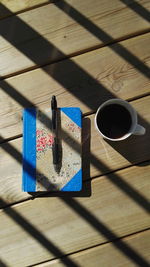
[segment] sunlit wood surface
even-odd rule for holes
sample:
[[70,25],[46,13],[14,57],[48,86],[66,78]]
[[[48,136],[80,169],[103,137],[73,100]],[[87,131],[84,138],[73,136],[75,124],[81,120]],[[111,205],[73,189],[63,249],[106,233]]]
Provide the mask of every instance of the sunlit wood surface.
[[[75,267],[148,266],[150,261],[149,236],[150,221],[149,217],[150,167],[150,84],[149,80],[150,52],[149,14],[150,8],[150,1],[146,0],[97,0],[93,1],[69,0],[40,0],[36,1],[0,0],[0,144],[0,266],[12,266],[16,267],[31,266]],[[81,108],[83,115],[83,190],[78,194],[52,194],[34,197],[21,191],[22,167],[22,111],[24,107],[36,106],[42,110],[49,107],[50,99],[54,93],[57,98],[59,106],[76,106]],[[122,142],[106,142],[95,129],[94,120],[95,113],[100,104],[109,99],[118,97],[128,101],[137,110],[139,123],[146,128],[146,134],[142,136],[133,136]]]

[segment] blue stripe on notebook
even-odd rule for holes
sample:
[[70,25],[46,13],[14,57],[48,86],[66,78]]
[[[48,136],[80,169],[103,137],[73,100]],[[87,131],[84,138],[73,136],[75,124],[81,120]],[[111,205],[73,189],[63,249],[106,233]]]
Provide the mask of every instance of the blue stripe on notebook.
[[80,191],[82,188],[82,169],[80,169],[73,177],[61,190],[62,191]]
[[62,111],[75,123],[81,128],[82,124],[81,126],[82,115],[81,117],[81,112],[80,108],[76,107],[71,107],[73,108],[69,107],[64,107],[66,108],[61,108],[61,112]]
[[24,126],[23,133],[23,180],[23,191],[30,192],[34,192],[36,187],[36,109],[34,108],[26,108],[23,113]]

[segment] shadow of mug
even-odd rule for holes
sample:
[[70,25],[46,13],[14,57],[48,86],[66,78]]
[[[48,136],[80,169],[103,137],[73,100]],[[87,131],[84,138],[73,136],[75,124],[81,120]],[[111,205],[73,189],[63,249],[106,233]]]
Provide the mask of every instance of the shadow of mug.
[[[104,140],[112,147],[126,159],[132,164],[138,164],[145,161],[144,165],[149,165],[150,163],[148,160],[149,159],[150,147],[150,141],[149,143],[150,137],[150,126],[148,122],[138,115],[138,122],[146,129],[146,133],[143,135],[138,136],[134,135],[132,135],[128,138],[125,140],[119,142],[115,142],[105,139]],[[144,166],[142,165],[137,165],[140,166]]]

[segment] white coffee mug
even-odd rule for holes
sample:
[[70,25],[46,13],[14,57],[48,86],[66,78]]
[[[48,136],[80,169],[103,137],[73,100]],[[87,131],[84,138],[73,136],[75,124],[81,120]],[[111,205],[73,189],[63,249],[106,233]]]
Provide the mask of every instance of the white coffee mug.
[[[145,128],[137,123],[137,113],[133,107],[126,101],[121,99],[115,98],[116,99],[111,99],[103,103],[98,109],[95,116],[95,124],[96,128],[101,135],[106,139],[113,141],[118,141],[123,140],[127,138],[133,134],[136,135],[141,135],[145,134]],[[108,106],[109,105],[113,105],[111,104],[115,104],[123,106],[130,114],[131,118],[131,126],[128,132],[122,136],[118,138],[110,138],[103,133],[101,128],[101,131],[98,126],[97,120],[98,116],[104,107]]]

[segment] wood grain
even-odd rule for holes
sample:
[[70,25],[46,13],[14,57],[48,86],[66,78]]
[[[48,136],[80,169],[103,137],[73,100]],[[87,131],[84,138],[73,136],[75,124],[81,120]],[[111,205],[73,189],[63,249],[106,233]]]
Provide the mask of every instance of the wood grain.
[[[0,234],[1,238],[0,247],[2,261],[11,266],[25,266],[52,259],[66,253],[70,253],[96,245],[115,238],[122,237],[129,234],[149,228],[149,217],[144,207],[141,207],[134,198],[129,197],[125,191],[119,189],[105,176],[92,180],[92,196],[87,198],[82,197],[74,198],[68,197],[64,198],[54,197],[46,197],[28,201],[14,207],[7,208],[0,212]],[[142,198],[148,199],[149,195],[149,180],[150,166],[142,166],[134,167],[115,172],[119,179],[120,178],[141,195]],[[86,184],[88,190],[89,182]]]
[[[0,133],[4,139],[12,137],[22,133],[22,107],[32,106],[32,104],[44,109],[49,107],[49,102],[50,98],[54,93],[57,97],[59,107],[60,106],[79,106],[84,114],[96,110],[101,103],[111,97],[119,97],[127,100],[141,96],[150,92],[149,87],[149,79],[142,74],[135,68],[125,60],[118,55],[108,47],[104,47],[91,52],[86,53],[82,55],[74,57],[70,60],[66,60],[55,64],[49,65],[43,69],[37,69],[5,80],[0,82]],[[148,66],[150,65],[149,55],[150,53],[150,48],[149,44],[150,34],[147,34],[121,42],[119,44],[135,55],[140,61]]]
[[[127,267],[125,266],[135,267],[135,263],[133,259],[132,260],[119,251],[116,247],[114,247],[112,243],[108,243],[110,244],[101,245],[72,255],[70,255],[71,260],[79,266],[82,267],[88,267],[92,266],[96,267],[103,266],[108,267],[112,266],[112,261],[114,266],[118,266]],[[124,238],[120,241],[122,241],[128,246],[132,247],[137,254],[138,252],[138,255],[142,256],[145,261],[149,262],[150,260],[149,244],[150,232],[149,230],[136,234],[129,237]],[[49,262],[36,265],[38,267],[62,267],[64,266],[60,259],[56,259]],[[120,244],[121,245],[119,241],[117,241],[118,245]]]
[[21,0],[23,1],[17,0],[0,0],[0,19],[10,16],[10,15],[22,12],[26,12],[24,11],[35,8],[43,4],[49,3],[53,1],[49,0],[29,0],[31,1],[25,0]]
[[[0,127],[0,142],[8,138],[13,138],[22,133],[22,108],[33,105],[38,106],[41,110],[49,107],[49,101],[52,94],[56,95],[60,106],[80,106],[85,116],[83,123],[83,191],[74,197],[55,194],[30,200],[28,194],[21,191],[22,162],[22,137],[2,144],[0,151],[1,178],[0,183],[0,248],[0,265],[13,266],[31,266],[48,260],[52,262],[39,266],[78,266],[100,266],[110,266],[112,262],[116,266],[134,266],[141,257],[148,261],[150,257],[148,246],[149,231],[145,231],[149,226],[148,210],[150,161],[150,119],[149,108],[150,104],[148,72],[150,47],[149,42],[149,25],[144,12],[150,8],[150,4],[148,0],[137,1],[133,4],[129,1],[114,0],[110,6],[110,0],[104,0],[86,1],[73,0],[57,1],[53,4],[48,4],[48,0],[13,1],[0,0],[0,9],[0,114],[1,118]],[[113,97],[118,97],[129,100],[138,113],[138,122],[146,128],[146,134],[142,136],[133,136],[123,142],[106,142],[99,135],[94,126],[94,115],[87,115],[91,112],[94,112],[102,102]],[[28,199],[29,200],[9,207],[5,206]],[[136,5],[141,5],[141,13],[136,9]],[[118,41],[120,42],[103,48],[103,46]],[[16,16],[11,17],[12,13],[21,13]],[[133,233],[145,230],[137,235]],[[122,240],[110,242],[118,238]],[[95,179],[85,181],[91,177]],[[64,60],[67,56],[72,58]],[[70,252],[71,256],[65,257]]]
[[[85,180],[89,178],[89,174],[92,177],[121,168],[125,167],[145,161],[150,159],[150,146],[149,142],[150,136],[150,131],[149,127],[150,119],[150,113],[148,112],[150,104],[150,97],[146,97],[132,102],[131,103],[136,110],[143,119],[140,119],[141,124],[146,128],[146,134],[142,136],[133,136],[126,140],[126,141],[114,143],[115,142],[108,143],[101,138],[94,126],[94,115],[89,116],[84,119],[83,124],[84,135],[83,138],[83,179]],[[29,197],[28,193],[21,192],[22,160],[21,154],[22,152],[22,138],[20,138],[9,142],[2,145],[0,151],[0,164],[1,168],[0,191],[0,195],[7,203],[11,203],[25,199]],[[90,136],[91,134],[91,157],[90,154]],[[90,127],[90,120],[91,122],[91,130]]]
[[[10,75],[37,66],[49,63],[84,51],[90,49],[110,43],[110,42],[138,34],[149,30],[149,23],[142,17],[121,1],[116,0],[110,5],[110,0],[95,0],[93,6],[93,1],[89,0],[85,1],[75,0],[77,1],[67,0],[65,1],[59,1],[55,4],[51,4],[22,13],[14,17],[10,17],[0,21],[0,31],[1,35],[0,40],[0,75],[1,77]],[[150,3],[148,0],[139,1],[143,8],[149,9]]]

